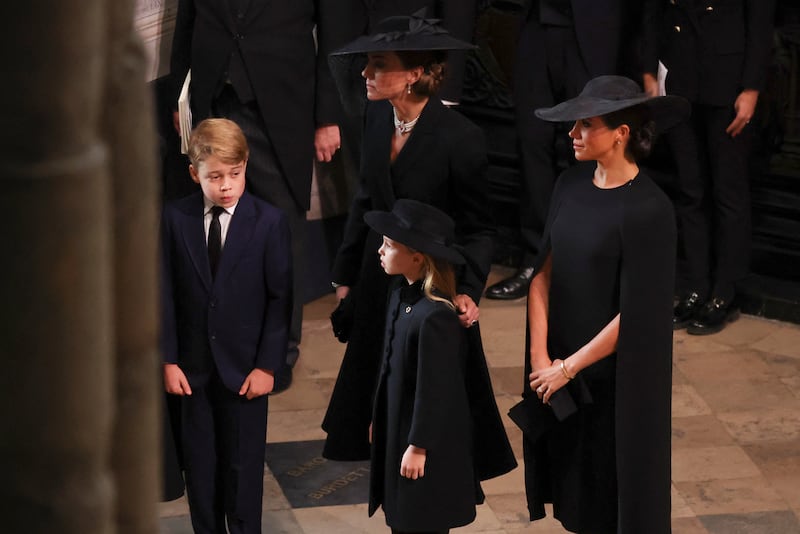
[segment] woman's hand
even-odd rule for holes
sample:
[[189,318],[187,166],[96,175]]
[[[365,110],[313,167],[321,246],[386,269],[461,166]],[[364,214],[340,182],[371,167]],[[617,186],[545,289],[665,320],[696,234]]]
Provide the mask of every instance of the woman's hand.
[[548,404],[551,396],[565,385],[569,381],[566,377],[560,366],[562,360],[556,358],[549,367],[542,368],[534,371],[529,375],[530,387],[545,404]]
[[479,320],[480,312],[479,308],[470,296],[465,294],[459,294],[454,297],[453,302],[457,310],[461,324],[466,328],[473,326]]
[[426,450],[413,445],[409,445],[402,458],[401,463],[400,474],[401,476],[415,480],[424,476],[424,469],[426,457]]

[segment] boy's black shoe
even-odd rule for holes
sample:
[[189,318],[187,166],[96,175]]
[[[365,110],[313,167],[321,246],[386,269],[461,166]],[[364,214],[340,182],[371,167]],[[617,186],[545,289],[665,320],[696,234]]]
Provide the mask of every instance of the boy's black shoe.
[[527,296],[530,283],[534,273],[533,267],[525,267],[518,270],[514,275],[491,286],[486,290],[485,294],[486,298],[493,299],[507,300],[518,299]]
[[691,324],[704,304],[703,300],[697,292],[693,291],[678,302],[675,306],[673,312],[673,330],[685,328]]
[[694,335],[704,335],[713,334],[719,332],[725,327],[727,323],[735,321],[740,315],[738,308],[733,307],[732,302],[715,297],[706,303],[699,312],[696,319],[687,327],[687,333]]
[[274,384],[273,389],[270,394],[273,395],[281,393],[287,390],[291,385],[293,378],[293,367],[288,365],[284,365],[277,370],[274,375]]

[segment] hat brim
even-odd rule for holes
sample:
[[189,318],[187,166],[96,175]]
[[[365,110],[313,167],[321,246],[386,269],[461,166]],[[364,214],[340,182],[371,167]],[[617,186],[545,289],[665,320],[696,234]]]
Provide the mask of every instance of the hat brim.
[[424,35],[404,36],[396,38],[389,38],[385,35],[368,36],[361,36],[338,50],[332,52],[329,56],[336,56],[386,51],[437,51],[468,50],[478,48],[475,46],[446,34],[438,34],[434,35]]
[[534,113],[538,118],[550,122],[568,122],[603,115],[638,105],[643,105],[647,110],[651,119],[655,122],[657,131],[662,132],[688,119],[691,111],[689,102],[682,97],[670,96],[651,97],[643,93],[625,99],[613,100],[587,96],[578,96],[552,107],[536,109]]
[[378,211],[369,211],[364,216],[365,222],[376,232],[415,250],[460,266],[465,263],[464,257],[451,246],[433,241],[413,228],[402,226],[395,215],[390,212]]

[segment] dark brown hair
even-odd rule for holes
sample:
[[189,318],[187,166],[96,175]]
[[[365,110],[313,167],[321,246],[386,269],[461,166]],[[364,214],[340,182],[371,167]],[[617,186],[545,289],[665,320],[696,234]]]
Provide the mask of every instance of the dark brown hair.
[[437,93],[446,75],[445,57],[445,53],[441,51],[396,51],[404,68],[411,69],[418,67],[423,67],[423,73],[421,77],[412,87],[413,92],[421,96],[431,97]]
[[656,128],[655,123],[650,117],[647,109],[641,105],[637,105],[603,115],[601,119],[609,128],[613,129],[625,124],[630,128],[630,137],[625,149],[626,156],[633,161],[638,161],[645,158],[650,154],[656,139]]

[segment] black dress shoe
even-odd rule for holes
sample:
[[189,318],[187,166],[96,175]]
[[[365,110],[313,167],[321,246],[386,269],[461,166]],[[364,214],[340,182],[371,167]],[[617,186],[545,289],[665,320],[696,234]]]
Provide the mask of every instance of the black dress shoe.
[[732,302],[715,297],[708,301],[701,309],[698,313],[697,317],[687,328],[687,333],[694,335],[704,335],[713,334],[719,332],[725,327],[727,323],[735,321],[740,315],[738,308],[733,307]]
[[527,296],[529,285],[534,273],[533,267],[526,267],[518,270],[514,275],[491,286],[487,289],[485,294],[486,298],[505,300],[518,299]]
[[691,292],[676,304],[673,311],[673,330],[683,329],[693,322],[703,305],[703,301],[697,292]]
[[274,374],[274,384],[273,389],[270,394],[275,395],[286,391],[291,385],[293,378],[293,367],[288,365],[282,365]]

